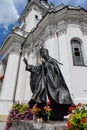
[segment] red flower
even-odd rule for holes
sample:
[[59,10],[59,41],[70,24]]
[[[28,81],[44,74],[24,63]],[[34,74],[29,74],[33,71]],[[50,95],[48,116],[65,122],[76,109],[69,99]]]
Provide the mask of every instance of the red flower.
[[72,112],[75,108],[71,106],[70,108],[69,106],[69,112]]
[[84,122],[87,123],[87,116],[85,119],[84,117]]
[[33,114],[38,115],[40,113],[41,109],[37,107],[34,107],[32,108]]
[[67,123],[67,128],[71,128],[71,124],[69,120]]
[[81,107],[82,105],[82,103],[79,103],[75,106],[77,107]]
[[51,111],[53,110],[49,107],[51,106],[44,106],[44,110],[47,111]]

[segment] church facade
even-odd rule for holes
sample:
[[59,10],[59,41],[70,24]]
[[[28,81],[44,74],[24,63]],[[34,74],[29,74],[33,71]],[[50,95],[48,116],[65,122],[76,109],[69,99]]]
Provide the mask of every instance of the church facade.
[[31,97],[32,95],[30,88],[30,78],[29,80],[30,73],[25,71],[25,65],[23,61],[24,57],[27,59],[29,64],[36,65],[40,64],[41,60],[39,53],[39,49],[43,46],[49,50],[49,52],[50,56],[54,58],[63,64],[64,65],[59,65],[60,68],[65,80],[70,92],[71,96],[75,103],[79,102],[86,103],[87,101],[87,14],[86,10],[85,10],[80,7],[74,7],[61,5],[57,7],[54,7],[53,4],[48,5],[48,1],[46,0],[30,0],[26,6],[22,14],[18,20],[19,22],[19,26],[13,28],[11,33],[7,36],[3,43],[1,48],[0,49],[0,54],[2,57],[2,59],[0,63],[0,119],[5,119],[11,107],[15,101],[25,102],[27,103]]

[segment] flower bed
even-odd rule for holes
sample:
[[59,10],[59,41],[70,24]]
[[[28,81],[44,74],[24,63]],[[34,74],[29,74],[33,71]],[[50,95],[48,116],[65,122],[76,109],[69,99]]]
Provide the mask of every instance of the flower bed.
[[10,111],[7,119],[6,124],[5,130],[9,130],[12,125],[12,122],[15,120],[32,120],[33,118],[33,114],[31,110],[32,109],[29,109],[28,105],[23,103],[16,102],[12,107]]
[[70,114],[69,121],[68,119],[67,126],[67,130],[87,130],[87,104],[83,104],[79,103],[75,106],[77,107],[71,107],[69,108]]
[[[12,107],[10,111],[7,119],[6,124],[5,130],[10,130],[11,125],[12,127],[12,122],[16,120],[21,120],[19,121],[23,120],[27,121],[25,120],[33,120],[34,115],[36,118],[40,118],[40,121],[42,121],[41,117],[40,116],[41,112],[40,114],[41,110],[41,109],[37,107],[36,106],[31,109],[31,107],[30,109],[28,105],[24,103],[16,102]],[[43,108],[46,115],[47,115],[47,120],[48,118],[48,116],[50,120],[51,110],[50,106],[46,106]]]

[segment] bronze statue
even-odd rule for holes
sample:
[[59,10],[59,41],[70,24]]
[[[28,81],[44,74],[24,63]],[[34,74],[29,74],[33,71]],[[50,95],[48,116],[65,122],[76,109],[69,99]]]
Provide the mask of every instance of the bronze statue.
[[30,99],[29,104],[32,108],[34,104],[37,104],[41,108],[48,103],[48,97],[50,101],[50,106],[52,109],[51,119],[56,120],[61,119],[66,115],[68,114],[68,110],[69,106],[70,106],[74,105],[72,100],[68,89],[58,64],[62,64],[53,58],[49,56],[49,53],[47,49],[43,48],[41,48],[40,51],[40,56],[42,57],[43,61],[39,66],[33,66],[28,64],[26,59],[24,59],[24,61],[26,65],[26,70],[31,72],[31,79],[30,84],[33,95],[31,101]]

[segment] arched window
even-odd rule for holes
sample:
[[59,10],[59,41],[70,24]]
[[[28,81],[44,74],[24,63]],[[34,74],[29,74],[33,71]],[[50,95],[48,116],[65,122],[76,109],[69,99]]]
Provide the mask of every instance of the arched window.
[[84,64],[83,56],[82,52],[81,43],[77,40],[72,40],[71,42],[72,52],[73,60],[73,64],[79,66],[83,66]]

